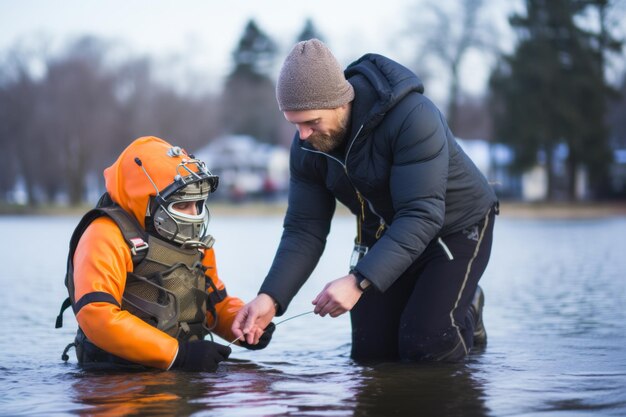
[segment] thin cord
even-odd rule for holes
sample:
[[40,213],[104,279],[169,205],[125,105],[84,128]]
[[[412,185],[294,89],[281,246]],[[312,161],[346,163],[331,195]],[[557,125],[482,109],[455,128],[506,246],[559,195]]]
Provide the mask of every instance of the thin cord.
[[[307,312],[306,312],[295,315],[285,319],[279,322],[275,323],[275,326],[277,326],[283,323],[296,318],[313,313],[315,312],[312,310]],[[239,337],[235,339],[228,344],[227,347],[229,347],[238,340],[241,338]]]
[[314,311],[312,310],[307,312],[301,313],[296,315],[285,319],[277,323],[275,323],[275,326],[279,326],[278,325],[290,320],[303,316],[309,314],[314,313]]

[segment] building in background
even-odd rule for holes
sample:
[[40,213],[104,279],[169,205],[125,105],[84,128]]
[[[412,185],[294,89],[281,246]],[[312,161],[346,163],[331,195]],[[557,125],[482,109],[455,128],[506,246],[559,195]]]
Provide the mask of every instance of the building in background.
[[217,138],[208,145],[193,153],[196,157],[204,161],[212,172],[220,177],[219,186],[215,196],[237,202],[253,199],[264,199],[269,200],[285,197],[288,188],[289,174],[289,151],[282,147],[259,142],[255,138],[245,135],[229,135]]

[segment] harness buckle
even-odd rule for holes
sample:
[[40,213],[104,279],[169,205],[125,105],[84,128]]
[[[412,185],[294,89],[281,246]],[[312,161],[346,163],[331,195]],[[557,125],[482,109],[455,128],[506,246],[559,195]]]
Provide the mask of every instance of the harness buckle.
[[139,251],[140,252],[148,249],[149,246],[148,243],[139,237],[135,237],[137,238],[131,238],[130,241],[131,246],[130,250],[133,255],[137,255]]

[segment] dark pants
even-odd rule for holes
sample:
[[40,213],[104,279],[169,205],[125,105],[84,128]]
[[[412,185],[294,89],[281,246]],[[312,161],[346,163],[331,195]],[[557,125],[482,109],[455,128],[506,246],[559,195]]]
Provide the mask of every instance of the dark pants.
[[464,358],[473,346],[474,316],[469,310],[479,281],[487,265],[491,250],[495,212],[494,207],[481,222],[462,231],[433,240],[414,264],[384,293],[373,290],[367,291],[351,311],[352,333],[352,358],[362,362],[407,360],[416,361],[458,361]]

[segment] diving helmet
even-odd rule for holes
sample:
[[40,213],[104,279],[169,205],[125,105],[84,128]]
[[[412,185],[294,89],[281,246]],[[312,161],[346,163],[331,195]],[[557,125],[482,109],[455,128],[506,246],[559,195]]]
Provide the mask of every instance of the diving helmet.
[[[191,155],[186,155],[182,149],[175,146],[169,150],[168,155],[173,157],[184,156],[176,167],[174,181],[158,193],[150,202],[146,219],[146,227],[149,232],[156,233],[159,237],[185,247],[208,247],[212,239],[208,232],[208,226],[210,215],[206,202],[209,195],[217,189],[219,177],[212,174],[206,167],[205,163],[195,158]],[[195,215],[180,209],[181,205],[186,205],[190,203],[195,205]]]

